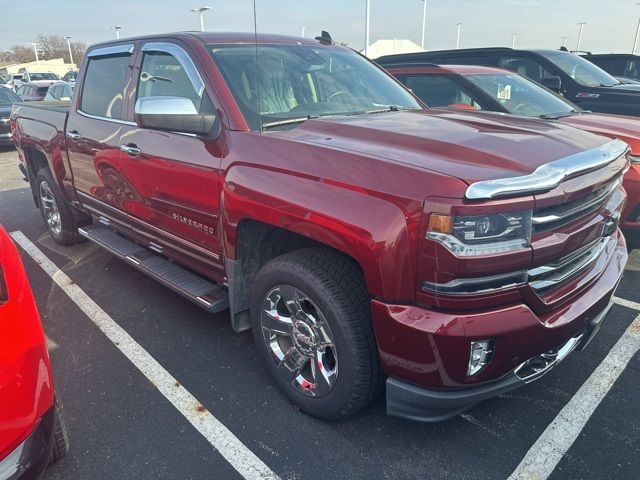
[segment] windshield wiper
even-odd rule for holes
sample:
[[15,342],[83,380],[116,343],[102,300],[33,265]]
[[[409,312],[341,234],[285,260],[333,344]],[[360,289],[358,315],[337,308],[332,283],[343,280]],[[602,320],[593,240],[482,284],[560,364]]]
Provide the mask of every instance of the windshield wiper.
[[315,118],[319,118],[319,115],[308,115],[304,117],[291,118],[270,122],[266,122],[262,124],[262,129],[267,129],[272,127],[297,124]]
[[366,110],[362,113],[367,114],[383,113],[388,112],[395,112],[403,110],[405,110],[405,108],[395,105],[390,105],[384,107],[370,110]]
[[542,114],[538,116],[538,118],[543,119],[557,119],[575,115],[579,115],[584,112],[573,109],[570,111],[565,113],[555,114]]

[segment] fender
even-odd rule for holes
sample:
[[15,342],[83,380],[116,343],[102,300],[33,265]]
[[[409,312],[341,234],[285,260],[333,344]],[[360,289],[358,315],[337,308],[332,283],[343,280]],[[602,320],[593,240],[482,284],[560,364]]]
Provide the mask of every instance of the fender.
[[222,190],[222,233],[227,258],[237,260],[237,227],[241,220],[250,219],[287,230],[311,239],[335,249],[353,258],[361,267],[370,293],[376,298],[399,300],[411,300],[414,296],[414,285],[417,248],[417,233],[421,219],[407,216],[399,206],[362,191],[353,190],[314,179],[291,175],[284,172],[237,164],[228,170]]

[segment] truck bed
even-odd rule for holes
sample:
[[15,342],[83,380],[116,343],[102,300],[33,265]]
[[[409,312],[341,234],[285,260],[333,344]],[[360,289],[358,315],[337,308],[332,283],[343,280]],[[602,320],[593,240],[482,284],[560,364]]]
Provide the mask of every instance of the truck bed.
[[16,130],[13,142],[20,143],[22,148],[28,147],[32,147],[43,152],[48,152],[51,140],[60,138],[64,139],[65,128],[70,106],[70,102],[26,102],[14,104],[11,115],[12,122],[15,122]]
[[[29,133],[30,127],[33,127],[32,122],[44,123],[60,132],[64,133],[66,121],[70,106],[70,102],[25,102],[23,103],[18,103],[13,106],[11,117],[16,120],[19,129],[24,133]],[[44,140],[42,132],[38,132],[35,137]]]

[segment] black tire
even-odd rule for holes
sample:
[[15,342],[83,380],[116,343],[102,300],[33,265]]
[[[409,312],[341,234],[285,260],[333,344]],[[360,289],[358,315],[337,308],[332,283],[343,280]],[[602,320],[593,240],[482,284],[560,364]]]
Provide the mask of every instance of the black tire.
[[640,248],[640,230],[622,230],[625,237],[628,252],[630,253],[634,250]]
[[[78,227],[70,207],[65,201],[56,182],[48,168],[41,168],[36,175],[35,193],[38,197],[38,201],[45,226],[54,240],[61,245],[71,245],[83,241],[83,237],[78,234]],[[49,222],[47,218],[47,208],[41,197],[42,188],[48,188],[55,200],[55,207],[57,211],[59,219],[59,228],[54,228]]]
[[[252,286],[251,297],[251,320],[254,339],[266,365],[290,402],[308,414],[326,420],[337,420],[349,418],[369,405],[382,390],[383,378],[379,365],[377,349],[371,321],[370,300],[362,274],[356,264],[350,259],[332,250],[320,248],[307,248],[285,254],[269,261],[259,271]],[[280,286],[288,286],[305,295],[321,313],[319,317],[324,318],[329,326],[334,340],[337,372],[334,384],[329,392],[320,398],[303,395],[280,375],[276,362],[264,336],[261,318],[268,295]]]
[[67,429],[63,413],[63,406],[59,399],[57,398],[54,406],[55,412],[54,433],[52,449],[51,462],[54,463],[65,457],[69,450],[69,442]]

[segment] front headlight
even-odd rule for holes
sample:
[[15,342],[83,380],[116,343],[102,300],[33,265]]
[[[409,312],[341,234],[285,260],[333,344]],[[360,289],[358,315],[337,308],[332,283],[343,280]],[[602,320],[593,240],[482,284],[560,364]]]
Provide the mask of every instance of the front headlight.
[[503,214],[497,214],[474,216],[454,216],[438,214],[430,214],[427,232],[427,238],[440,242],[444,245],[453,253],[459,256],[487,255],[515,250],[529,246],[531,233],[531,211]]

